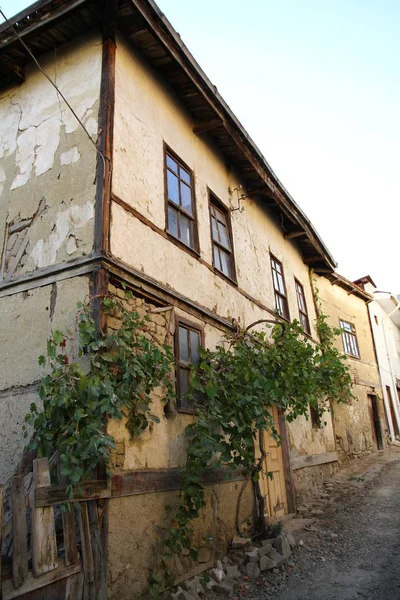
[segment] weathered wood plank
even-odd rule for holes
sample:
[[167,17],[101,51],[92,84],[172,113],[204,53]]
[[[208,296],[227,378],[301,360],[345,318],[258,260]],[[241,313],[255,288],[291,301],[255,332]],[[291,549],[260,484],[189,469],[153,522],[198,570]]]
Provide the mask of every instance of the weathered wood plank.
[[[143,494],[152,492],[171,491],[180,489],[182,484],[182,470],[178,468],[171,469],[124,472],[116,474],[112,477],[111,486],[112,497],[116,497]],[[243,476],[241,470],[231,471],[224,469],[208,469],[202,478],[203,485],[213,485],[219,483],[242,480]]]
[[3,487],[4,486],[0,485],[0,600],[2,600],[2,576],[1,578],[2,567],[1,562],[2,564],[2,549],[3,535],[2,537],[3,529],[3,515],[4,511],[3,504]]
[[[182,471],[178,468],[171,469],[127,471],[115,474],[111,480],[111,488],[105,480],[88,481],[81,484],[83,491],[82,495],[77,493],[71,501],[65,493],[66,486],[52,486],[36,489],[36,507],[46,507],[66,502],[83,502],[91,500],[142,494],[180,489],[182,482]],[[225,469],[208,469],[202,479],[204,485],[212,485],[220,483],[238,481],[244,479],[241,470],[229,471]]]
[[35,578],[31,572],[28,575],[25,581],[18,589],[15,588],[11,580],[3,582],[3,600],[13,600],[31,592],[45,587],[56,581],[60,580],[80,572],[81,570],[81,564],[80,563],[67,567],[60,565],[55,569],[39,577]]
[[68,502],[79,502],[86,501],[91,499],[106,498],[110,497],[111,491],[106,480],[96,480],[94,481],[81,482],[82,493],[76,493],[71,501],[66,493],[66,486],[49,486],[37,489],[35,505],[37,508],[42,507],[47,507]]
[[101,583],[102,561],[102,548],[99,523],[97,507],[97,500],[92,500],[87,503],[89,520],[89,527],[91,535],[91,543],[93,560],[94,572],[95,597],[98,598]]
[[82,503],[78,512],[78,519],[80,530],[81,543],[83,568],[85,577],[85,584],[91,584],[94,580],[94,569],[92,549],[88,510],[87,503]]
[[62,515],[63,527],[63,531],[65,554],[65,565],[68,566],[76,563],[78,559],[77,543],[76,536],[76,528],[75,511],[73,503],[68,511],[63,511]]
[[314,455],[307,455],[291,458],[291,465],[293,470],[295,470],[306,467],[315,466],[322,464],[338,461],[338,456],[337,452],[331,452],[327,453],[322,453]]
[[81,600],[83,594],[83,590],[84,578],[82,570],[81,572],[75,574],[70,576],[67,581],[66,587],[65,600]]
[[57,554],[57,545],[55,529],[54,512],[53,507],[45,508],[36,508],[34,504],[34,493],[37,489],[50,486],[50,475],[49,464],[47,458],[40,458],[33,461],[33,480],[31,509],[32,535],[32,568],[34,576],[37,577],[55,569],[58,565]]
[[26,510],[25,505],[24,482],[24,476],[14,476],[12,482],[12,500],[13,522],[13,563],[12,567],[13,577],[13,583],[15,588],[20,588],[25,580],[27,579],[28,573],[27,540]]

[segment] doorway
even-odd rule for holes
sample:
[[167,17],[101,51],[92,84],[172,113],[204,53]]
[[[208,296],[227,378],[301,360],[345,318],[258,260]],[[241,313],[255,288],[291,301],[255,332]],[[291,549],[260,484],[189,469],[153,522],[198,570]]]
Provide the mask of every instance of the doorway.
[[372,435],[375,446],[379,450],[383,449],[383,439],[381,426],[378,409],[377,399],[376,395],[372,394],[368,394],[368,407],[371,424]]
[[[282,453],[282,445],[278,445],[278,443],[270,433],[264,431],[264,444],[266,455],[265,466],[260,478],[260,484],[261,492],[265,498],[265,507],[270,517],[278,518],[284,516],[287,512],[287,503],[285,479],[284,464]],[[272,414],[275,428],[278,434],[282,434],[278,410],[276,406],[270,408]],[[273,477],[268,477],[264,471],[271,473]]]

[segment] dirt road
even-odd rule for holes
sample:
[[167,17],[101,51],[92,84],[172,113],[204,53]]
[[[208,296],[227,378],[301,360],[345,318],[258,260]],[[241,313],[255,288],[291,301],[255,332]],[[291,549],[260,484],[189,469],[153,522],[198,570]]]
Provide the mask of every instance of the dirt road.
[[292,558],[293,566],[286,567],[286,572],[281,580],[276,575],[276,581],[270,580],[250,591],[248,598],[272,598],[281,600],[400,600],[400,452],[393,451],[367,463],[365,470],[353,476],[348,470],[339,475],[329,502],[321,516],[304,532],[297,536],[304,543],[296,548]]

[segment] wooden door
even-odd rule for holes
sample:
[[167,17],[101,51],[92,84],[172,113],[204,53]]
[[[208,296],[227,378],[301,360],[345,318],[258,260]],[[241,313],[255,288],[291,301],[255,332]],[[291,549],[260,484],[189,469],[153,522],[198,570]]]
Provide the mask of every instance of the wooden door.
[[371,425],[372,436],[375,445],[378,450],[383,448],[383,443],[382,438],[381,427],[380,423],[376,396],[371,394],[367,394],[368,402],[368,407]]
[[[264,444],[267,455],[265,461],[265,465],[260,484],[261,490],[265,497],[266,501],[266,508],[269,516],[279,518],[287,513],[287,503],[283,460],[281,447],[278,445],[276,440],[268,432],[264,432]],[[278,408],[275,406],[271,408],[273,416],[275,428],[279,435],[280,431],[278,413]],[[272,474],[271,478],[266,476],[265,471]]]

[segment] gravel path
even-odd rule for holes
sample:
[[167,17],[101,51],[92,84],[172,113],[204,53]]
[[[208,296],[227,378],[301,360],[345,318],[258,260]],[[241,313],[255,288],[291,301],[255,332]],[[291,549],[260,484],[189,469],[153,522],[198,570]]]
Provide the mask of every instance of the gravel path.
[[365,470],[352,475],[351,468],[339,473],[327,504],[321,516],[305,530],[294,535],[298,541],[303,541],[295,549],[289,565],[283,572],[271,574],[257,582],[244,582],[236,597],[245,600],[275,599],[280,600],[400,600],[400,453],[393,450],[372,459],[364,466]]

